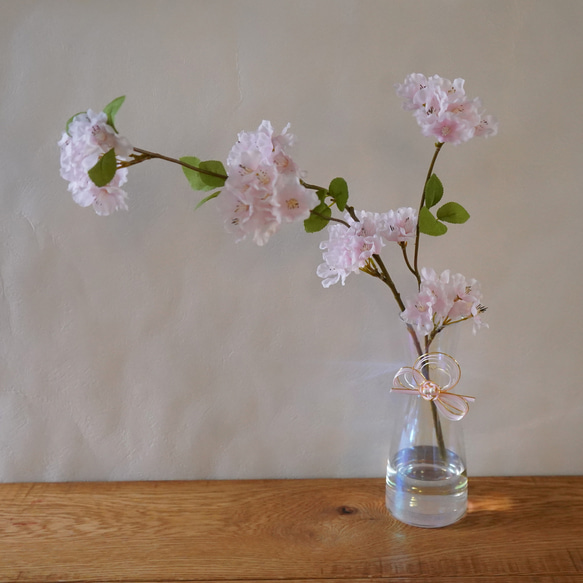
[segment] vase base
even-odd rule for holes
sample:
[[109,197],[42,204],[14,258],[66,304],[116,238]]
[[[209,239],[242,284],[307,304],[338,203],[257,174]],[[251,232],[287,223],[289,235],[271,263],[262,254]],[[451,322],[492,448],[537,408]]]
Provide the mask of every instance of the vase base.
[[395,457],[387,464],[386,506],[396,519],[404,523],[414,526],[426,528],[437,528],[453,524],[463,517],[467,508],[467,478],[465,468],[460,458],[451,451],[447,451],[445,459],[441,457],[437,448],[430,446],[418,446],[399,451]]

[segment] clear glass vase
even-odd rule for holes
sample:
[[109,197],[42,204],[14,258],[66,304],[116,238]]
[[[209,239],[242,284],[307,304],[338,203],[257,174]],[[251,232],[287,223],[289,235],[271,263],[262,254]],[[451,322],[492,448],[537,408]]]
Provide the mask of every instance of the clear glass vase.
[[[404,413],[395,424],[387,463],[386,486],[386,505],[390,512],[401,522],[418,527],[433,528],[446,526],[462,519],[467,509],[467,483],[466,460],[462,421],[447,419],[438,409],[434,401],[427,400],[420,394],[415,395],[407,394],[399,397],[407,401]],[[439,373],[425,367],[423,371],[424,377],[440,384]],[[435,343],[431,350],[443,350],[443,343]]]

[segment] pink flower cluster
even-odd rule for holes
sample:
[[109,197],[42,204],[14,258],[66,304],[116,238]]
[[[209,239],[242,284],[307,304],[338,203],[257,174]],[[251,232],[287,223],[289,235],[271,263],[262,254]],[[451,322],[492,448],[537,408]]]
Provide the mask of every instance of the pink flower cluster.
[[293,143],[293,136],[287,133],[289,125],[278,135],[274,135],[270,121],[263,121],[256,132],[241,132],[227,159],[227,170],[228,178],[218,200],[219,208],[224,217],[227,230],[237,235],[239,241],[250,235],[258,245],[264,245],[283,223],[304,220],[310,216],[310,211],[319,203],[315,193],[301,186],[299,168],[288,155],[287,150]]
[[464,88],[464,79],[459,78],[452,81],[436,75],[428,78],[421,74],[414,73],[407,76],[403,84],[396,85],[396,92],[403,100],[403,108],[412,111],[419,125],[424,136],[435,138],[439,142],[446,142],[454,144],[465,142],[476,136],[482,136],[487,137],[496,135],[498,128],[498,124],[495,118],[489,115],[484,115],[480,98],[467,99]]
[[344,219],[350,226],[335,222],[329,224],[328,229],[329,240],[320,243],[320,249],[324,250],[323,256],[324,262],[317,267],[317,275],[323,279],[322,285],[327,288],[340,281],[344,285],[347,276],[351,273],[357,273],[374,254],[378,254],[387,241],[403,243],[415,237],[417,218],[417,211],[412,208],[401,208],[396,211],[392,210],[386,213],[373,213],[362,211],[355,213],[359,220],[355,221],[349,214],[345,213]]
[[421,273],[421,285],[418,294],[412,299],[405,301],[406,309],[401,313],[401,317],[404,322],[413,326],[418,333],[428,334],[434,331],[438,331],[444,326],[472,318],[474,325],[474,334],[481,326],[488,326],[482,322],[481,315],[485,309],[481,302],[482,296],[478,282],[473,279],[467,280],[462,274],[451,274],[449,270],[445,270],[439,277],[433,269],[422,268]]
[[89,109],[87,112],[75,116],[59,142],[61,151],[60,160],[61,168],[60,172],[62,177],[69,182],[68,189],[72,194],[74,201],[81,206],[86,207],[92,205],[98,215],[108,215],[118,209],[128,210],[125,200],[128,194],[120,188],[127,180],[127,169],[118,169],[114,177],[110,183],[102,187],[97,187],[88,176],[88,172],[98,161],[101,156],[113,148],[117,157],[122,160],[127,159],[134,149],[126,138],[119,136],[107,122],[107,115],[102,112],[96,113]]

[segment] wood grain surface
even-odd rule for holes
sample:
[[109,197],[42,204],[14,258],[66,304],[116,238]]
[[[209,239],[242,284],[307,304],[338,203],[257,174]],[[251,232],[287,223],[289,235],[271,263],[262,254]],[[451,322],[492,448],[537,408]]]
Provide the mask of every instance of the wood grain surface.
[[583,582],[583,477],[546,477],[473,478],[470,483],[470,507],[465,519],[451,526],[437,530],[409,527],[394,520],[384,507],[384,480],[366,479],[89,483],[0,484],[0,581],[95,581],[157,582],[180,581],[312,582],[325,580],[330,583],[397,581],[404,583],[416,581],[500,583],[504,581]]

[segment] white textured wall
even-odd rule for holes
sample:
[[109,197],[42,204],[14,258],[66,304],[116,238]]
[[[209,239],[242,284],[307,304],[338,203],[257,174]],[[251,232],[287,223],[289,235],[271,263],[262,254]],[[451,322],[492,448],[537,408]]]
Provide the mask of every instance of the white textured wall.
[[0,7],[0,481],[52,480],[383,476],[392,415],[400,399],[387,391],[393,372],[404,362],[401,350],[402,325],[388,290],[371,278],[351,275],[346,286],[324,290],[315,274],[322,235],[305,235],[299,226],[285,228],[262,249],[249,242],[234,244],[211,205],[193,212],[198,195],[190,190],[179,168],[156,161],[133,168],[129,178],[130,211],[103,218],[73,203],[59,174],[57,141],[69,116],[87,108],[98,109],[122,93],[128,97],[117,119],[117,128],[137,146],[169,154],[225,159],[238,131],[255,129],[264,117],[280,129],[289,121],[299,141],[294,156],[313,182],[324,184],[339,174],[348,180],[356,208],[380,211],[416,203],[433,148],[395,96],[392,85],[411,72],[466,78],[468,94],[482,97],[487,110],[501,119],[500,135],[443,150],[437,169],[451,198],[464,203],[473,219],[444,238],[423,241],[422,264],[461,272],[482,281],[491,328],[474,337],[465,330],[457,357],[464,371],[464,392],[478,397],[465,423],[471,474],[580,474],[583,470],[583,402],[581,398],[582,196],[581,38],[583,3],[578,0],[420,0],[201,0],[1,1]]

